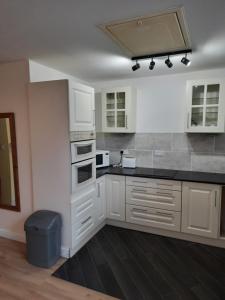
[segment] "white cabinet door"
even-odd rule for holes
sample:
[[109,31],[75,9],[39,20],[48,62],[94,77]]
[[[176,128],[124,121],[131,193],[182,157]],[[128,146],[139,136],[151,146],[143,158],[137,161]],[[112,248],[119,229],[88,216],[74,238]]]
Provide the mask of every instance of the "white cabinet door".
[[118,88],[114,88],[102,91],[102,132],[111,132],[130,133],[135,132],[136,128],[136,92],[133,88],[129,87],[122,87]]
[[101,176],[103,177],[98,178],[96,182],[97,186],[96,187],[97,198],[96,196],[96,208],[97,224],[99,224],[103,222],[105,220],[106,216],[106,208],[105,187],[106,189],[105,182],[105,176]]
[[90,87],[80,84],[69,81],[69,104],[70,126],[70,131],[91,131],[95,130],[95,108],[94,93],[94,89]]
[[123,221],[125,221],[125,176],[113,175],[107,175],[106,178],[106,184],[107,214],[107,218],[112,219]]
[[225,129],[224,124],[224,114],[225,92],[225,80],[198,80],[196,81],[187,81],[187,113],[186,128],[186,132],[224,132]]
[[216,185],[205,184],[199,183],[188,183],[183,183],[182,202],[182,232],[198,235],[206,237],[217,238],[219,230],[220,204],[220,187]]

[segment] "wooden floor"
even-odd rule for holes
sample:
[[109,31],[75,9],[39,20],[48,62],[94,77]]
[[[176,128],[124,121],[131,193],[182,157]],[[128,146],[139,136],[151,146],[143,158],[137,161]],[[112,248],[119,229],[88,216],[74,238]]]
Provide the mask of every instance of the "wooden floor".
[[11,300],[15,299],[24,300],[76,300],[109,300],[114,298],[110,297],[88,289],[56,278],[50,275],[65,261],[61,259],[54,268],[47,270],[35,267],[27,263],[25,256],[25,245],[21,243],[0,238],[0,300]]
[[83,247],[73,258],[68,260],[63,266],[59,268],[55,275],[69,281],[112,295],[121,299],[134,300],[178,300],[216,300],[225,300],[225,250],[180,240],[109,226],[105,226],[102,230]]

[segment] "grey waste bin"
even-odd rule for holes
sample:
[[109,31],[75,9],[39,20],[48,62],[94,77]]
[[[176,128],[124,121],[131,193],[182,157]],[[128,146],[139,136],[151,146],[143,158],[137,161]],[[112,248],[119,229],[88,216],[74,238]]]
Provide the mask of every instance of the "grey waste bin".
[[56,212],[45,210],[40,210],[33,213],[25,222],[24,229],[26,232],[27,252],[27,256],[28,262],[36,266],[48,268],[55,264],[60,256],[61,242],[61,231],[62,223],[60,214]]

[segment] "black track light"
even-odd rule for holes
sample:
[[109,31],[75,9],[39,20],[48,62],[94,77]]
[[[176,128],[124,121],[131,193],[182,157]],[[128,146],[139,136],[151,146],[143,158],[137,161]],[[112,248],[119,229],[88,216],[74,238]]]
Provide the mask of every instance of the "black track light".
[[153,70],[155,66],[155,62],[153,61],[153,57],[150,63],[149,68],[151,70]]
[[132,70],[135,71],[139,69],[140,67],[140,63],[139,65],[138,61],[136,61],[136,64],[132,66]]
[[166,64],[168,68],[172,68],[173,65],[169,58],[169,55],[168,57],[165,61],[165,65]]
[[185,66],[189,66],[191,63],[191,62],[187,57],[187,53],[184,55],[186,56],[181,59],[181,64],[182,62]]

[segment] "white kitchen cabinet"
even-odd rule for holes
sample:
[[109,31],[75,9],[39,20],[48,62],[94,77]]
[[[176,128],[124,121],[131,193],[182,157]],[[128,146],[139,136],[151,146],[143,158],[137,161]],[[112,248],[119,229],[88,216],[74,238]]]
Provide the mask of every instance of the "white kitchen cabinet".
[[187,103],[186,132],[203,132],[207,133],[216,132],[214,133],[224,132],[225,129],[224,124],[224,118],[225,110],[224,112],[225,92],[225,80],[199,80],[195,81],[187,81]]
[[126,221],[130,223],[153,227],[155,228],[159,228],[174,231],[180,231],[180,212],[170,211],[152,208],[127,204],[126,207]]
[[94,93],[94,89],[88,86],[70,81],[69,82],[69,105],[70,127],[70,131],[95,131],[95,106]]
[[216,238],[218,237],[219,229],[220,208],[221,204],[220,195],[220,186],[208,184],[198,183],[192,183],[184,182],[182,192],[182,232],[207,237]]
[[106,190],[105,181],[105,176],[101,176],[103,177],[98,178],[96,182],[96,195],[97,193],[96,200],[96,217],[97,225],[103,222],[106,218],[106,197],[105,188]]
[[121,221],[125,221],[125,176],[113,175],[107,175],[106,178],[106,196],[107,214],[107,218]]
[[102,131],[105,132],[132,133],[136,132],[136,89],[129,87],[121,87],[119,88],[115,88],[104,90],[102,93]]

